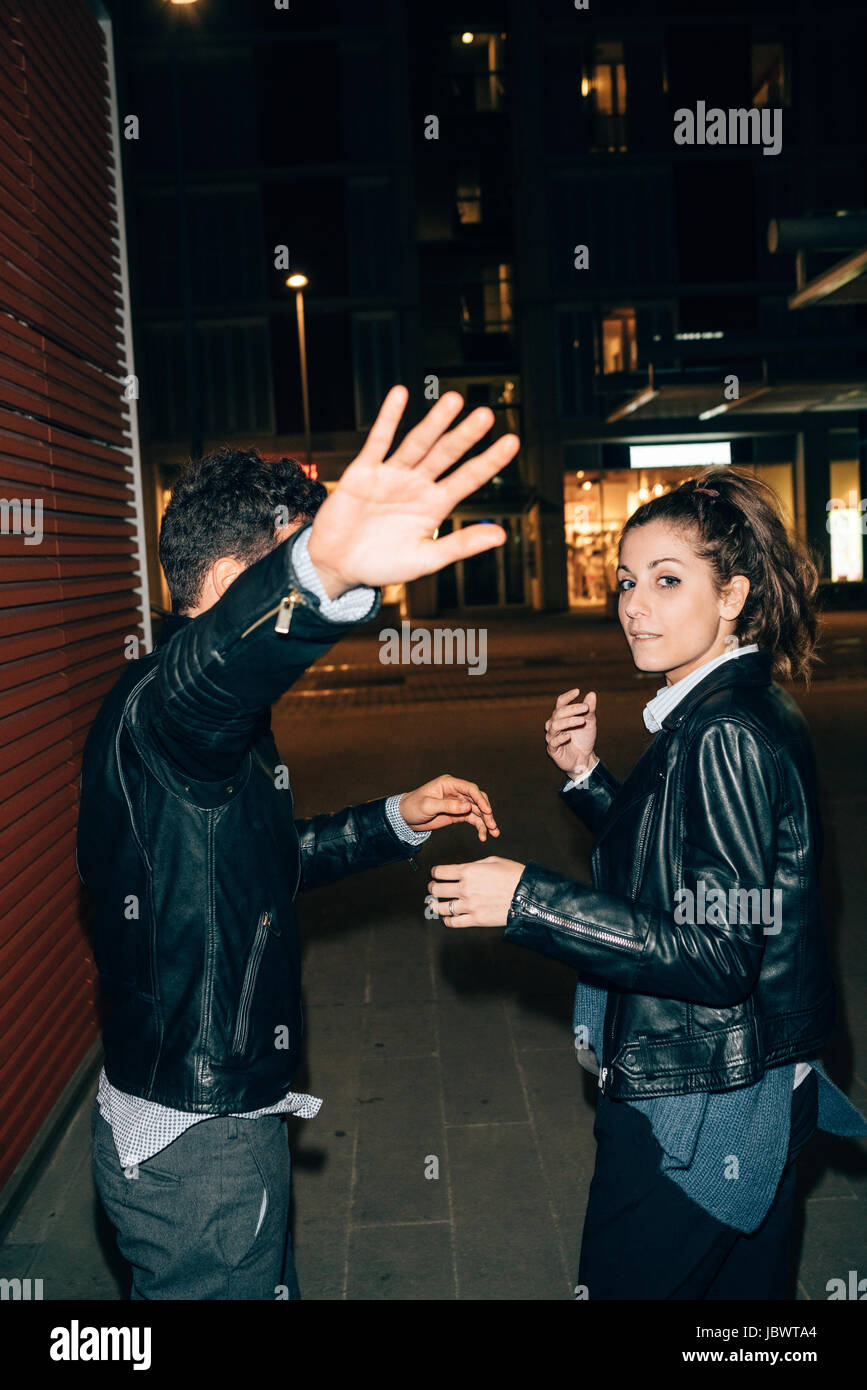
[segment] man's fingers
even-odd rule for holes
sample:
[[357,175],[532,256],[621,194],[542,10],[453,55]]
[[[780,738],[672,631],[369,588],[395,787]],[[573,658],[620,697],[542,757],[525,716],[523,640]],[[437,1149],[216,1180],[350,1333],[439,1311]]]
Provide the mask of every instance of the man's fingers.
[[464,420],[437,440],[420,465],[423,472],[432,479],[436,479],[455,463],[488,433],[495,421],[494,412],[488,407],[478,407]]
[[490,812],[491,808],[489,797],[475,783],[455,778],[448,778],[447,781],[450,791],[464,794],[474,800],[481,809]]
[[390,448],[405,408],[409,395],[407,388],[401,385],[396,385],[389,390],[381,406],[378,414],[357,457],[367,462],[381,462]]
[[410,430],[388,461],[389,465],[404,467],[413,467],[426,457],[464,406],[463,398],[457,391],[447,391],[431,408],[420,422]]
[[520,438],[513,434],[507,434],[494,442],[481,454],[469,460],[456,469],[438,484],[443,516],[447,516],[458,504],[485,484],[514,458],[520,447]]
[[503,528],[496,524],[481,523],[466,527],[435,540],[430,540],[423,546],[421,563],[425,566],[420,572],[431,574],[459,560],[468,558],[504,543],[507,537]]

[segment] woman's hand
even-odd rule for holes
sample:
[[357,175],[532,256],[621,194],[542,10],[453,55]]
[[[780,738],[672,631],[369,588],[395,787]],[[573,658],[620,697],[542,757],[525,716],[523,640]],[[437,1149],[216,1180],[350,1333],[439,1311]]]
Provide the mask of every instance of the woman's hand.
[[434,900],[435,910],[448,927],[505,926],[513,896],[526,866],[522,863],[492,856],[472,863],[436,866],[432,870],[432,879],[428,886],[428,893]]
[[495,837],[500,834],[487,796],[475,783],[447,775],[443,775],[404,795],[399,804],[400,815],[415,832],[429,831],[466,821],[476,828],[480,841],[485,841],[488,831]]
[[559,695],[552,715],[545,724],[547,752],[557,766],[571,777],[585,772],[598,761],[594,753],[597,732],[596,711],[597,697],[595,692],[589,691],[582,703],[573,703],[581,693],[578,687]]

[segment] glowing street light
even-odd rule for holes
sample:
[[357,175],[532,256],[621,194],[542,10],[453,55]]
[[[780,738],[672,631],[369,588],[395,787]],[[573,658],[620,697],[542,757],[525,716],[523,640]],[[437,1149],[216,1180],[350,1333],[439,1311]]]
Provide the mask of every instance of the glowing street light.
[[307,472],[310,476],[312,460],[309,400],[306,345],[306,334],[304,314],[303,291],[310,281],[304,274],[296,272],[287,277],[286,285],[296,290],[296,310],[298,329],[300,364]]
[[464,32],[461,36],[461,41],[465,44],[469,44],[473,43],[475,37],[473,33],[469,32]]

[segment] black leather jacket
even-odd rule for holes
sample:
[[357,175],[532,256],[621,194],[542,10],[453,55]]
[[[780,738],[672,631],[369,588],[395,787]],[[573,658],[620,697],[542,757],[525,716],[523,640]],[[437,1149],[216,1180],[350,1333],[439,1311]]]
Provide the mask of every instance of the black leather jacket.
[[[318,598],[300,585],[291,562],[300,531],[239,576],[216,606],[196,618],[169,618],[156,652],[132,664],[107,698],[88,737],[83,758],[77,854],[80,876],[98,900],[93,944],[101,985],[106,1074],[123,1091],[188,1112],[233,1113],[268,1107],[288,1092],[297,1067],[302,1027],[298,939],[293,904],[296,892],[359,870],[411,857],[413,849],[393,832],[385,815],[385,798],[309,820],[294,820],[291,790],[270,730],[269,705],[350,627],[320,617]],[[368,618],[380,607],[377,593]]]
[[[721,664],[681,700],[622,787],[600,763],[584,788],[563,792],[564,799],[596,834],[591,889],[531,862],[513,894],[505,938],[572,964],[592,982],[609,989],[599,1085],[614,1100],[731,1089],[755,1083],[770,1066],[817,1057],[834,1024],[834,992],[822,923],[818,878],[822,841],[814,761],[806,723],[794,699],[770,679],[770,654],[762,650]],[[767,896],[737,897],[738,890],[764,890]]]

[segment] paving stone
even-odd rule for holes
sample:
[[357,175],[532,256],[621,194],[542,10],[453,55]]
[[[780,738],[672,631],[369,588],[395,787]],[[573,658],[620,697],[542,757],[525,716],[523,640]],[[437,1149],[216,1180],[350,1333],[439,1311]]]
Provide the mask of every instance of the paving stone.
[[455,1298],[452,1250],[452,1231],[447,1221],[438,1224],[395,1226],[389,1225],[352,1229],[349,1244],[349,1274],[347,1294],[349,1299],[369,1300],[449,1300]]
[[396,1221],[444,1220],[448,1218],[448,1186],[442,1174],[438,1180],[424,1177],[429,1155],[439,1160],[442,1169],[445,1152],[445,1140],[441,1115],[441,1085],[438,1058],[418,1058],[366,1062],[362,1067],[359,1092],[358,1146],[352,1212],[354,1226]]
[[449,1166],[452,1189],[459,1297],[463,1300],[526,1300],[570,1298],[573,1286],[529,1123],[450,1127],[448,1131]]

